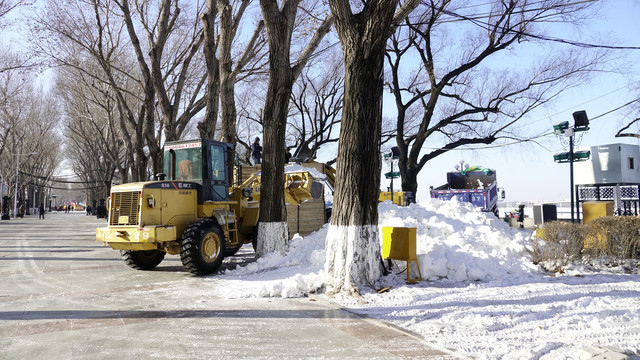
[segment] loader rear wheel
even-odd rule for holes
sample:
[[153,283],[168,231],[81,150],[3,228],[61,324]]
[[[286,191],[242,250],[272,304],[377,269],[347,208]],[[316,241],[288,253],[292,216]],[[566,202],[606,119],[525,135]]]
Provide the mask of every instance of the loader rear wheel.
[[197,275],[204,275],[213,273],[219,268],[223,260],[225,252],[225,241],[220,227],[215,221],[208,219],[193,222],[184,232],[180,245],[180,255],[183,266],[190,272]]
[[125,263],[130,267],[139,270],[150,270],[158,266],[164,258],[165,252],[158,250],[144,250],[140,251],[126,250],[120,250],[121,256]]

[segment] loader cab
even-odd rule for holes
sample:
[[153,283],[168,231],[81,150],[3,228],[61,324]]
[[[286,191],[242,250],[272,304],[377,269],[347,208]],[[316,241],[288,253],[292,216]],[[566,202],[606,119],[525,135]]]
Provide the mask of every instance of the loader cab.
[[230,181],[233,151],[231,144],[203,139],[182,141],[166,142],[164,150],[164,175],[171,181],[193,182],[200,185],[198,193],[198,202],[211,201],[229,201],[229,185]]

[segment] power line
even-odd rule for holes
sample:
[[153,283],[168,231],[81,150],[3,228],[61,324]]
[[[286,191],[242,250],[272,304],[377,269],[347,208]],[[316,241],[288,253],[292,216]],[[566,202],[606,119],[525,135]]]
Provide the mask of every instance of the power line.
[[[513,33],[519,35],[545,41],[557,42],[583,48],[599,48],[613,50],[640,50],[640,46],[620,46],[601,44],[595,44],[560,38],[542,35],[539,35],[523,31],[502,28],[509,33]],[[470,15],[472,16],[462,15],[452,11],[442,10],[443,13],[458,19],[468,21],[480,27],[484,30],[490,31],[493,25],[489,22],[481,21],[480,19],[492,17],[490,14]],[[564,5],[562,6],[576,5],[582,3],[592,2],[592,0],[585,1],[580,1]],[[538,8],[536,9],[528,9],[523,11],[529,12],[534,11],[544,10],[544,8]]]
[[[478,150],[496,148],[504,147],[508,146],[515,145],[527,142],[532,142],[545,137],[556,134],[552,131],[549,131],[536,136],[531,137],[527,139],[516,140],[512,142],[502,144],[488,145],[479,147],[465,148],[458,148],[447,150],[450,151],[454,150],[457,151],[463,151]],[[590,122],[596,120],[616,111],[640,101],[640,99],[635,99],[617,107],[600,114],[594,117],[590,118]],[[426,148],[432,150],[439,150],[442,148]]]

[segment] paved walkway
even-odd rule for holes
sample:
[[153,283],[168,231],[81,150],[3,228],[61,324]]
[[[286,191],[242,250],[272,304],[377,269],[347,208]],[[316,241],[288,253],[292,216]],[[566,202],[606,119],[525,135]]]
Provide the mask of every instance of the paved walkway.
[[[297,299],[264,298],[256,299],[226,299],[204,296],[204,286],[216,286],[215,276],[197,278],[184,271],[178,257],[169,255],[155,271],[136,271],[124,265],[117,252],[94,241],[95,227],[104,225],[104,221],[80,213],[50,214],[43,221],[34,216],[0,221],[0,359],[234,359],[238,358],[283,359],[323,358],[328,359],[455,359],[453,354],[437,349],[418,338],[380,322],[355,316],[330,303],[307,298]],[[225,260],[223,267],[235,267],[237,263],[252,261],[254,255],[247,253]]]

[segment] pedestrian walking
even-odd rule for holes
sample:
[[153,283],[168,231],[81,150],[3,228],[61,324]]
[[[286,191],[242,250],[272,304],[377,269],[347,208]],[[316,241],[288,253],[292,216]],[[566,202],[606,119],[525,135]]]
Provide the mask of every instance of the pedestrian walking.
[[253,144],[251,146],[251,151],[252,149],[251,155],[254,165],[257,165],[261,164],[261,155],[262,147],[260,144],[260,138],[256,137]]
[[39,215],[39,219],[44,219],[45,210],[44,207],[43,203],[41,203],[38,209]]

